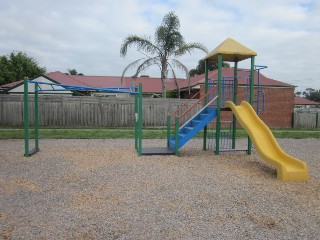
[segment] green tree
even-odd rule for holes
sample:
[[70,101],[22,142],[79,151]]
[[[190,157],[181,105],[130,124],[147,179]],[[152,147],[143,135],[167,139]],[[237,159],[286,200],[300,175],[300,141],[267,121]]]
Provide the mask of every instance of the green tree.
[[[197,67],[195,69],[191,69],[189,72],[189,75],[192,77],[205,73],[205,61],[203,60],[199,60]],[[216,70],[214,69],[218,69],[218,62],[216,61],[209,61],[209,71]],[[230,64],[223,62],[223,63],[222,67],[229,68],[230,68]]]
[[17,52],[13,51],[8,55],[0,56],[0,85],[1,85],[9,83],[16,81],[21,80],[26,77],[33,77],[37,75],[45,73],[46,69],[45,67],[39,67],[37,62],[34,58],[30,57],[25,53],[21,52]]
[[178,89],[174,68],[177,68],[183,71],[189,80],[188,70],[186,66],[180,62],[177,58],[196,49],[202,50],[206,53],[208,52],[206,47],[199,43],[186,43],[183,37],[179,31],[180,27],[180,23],[179,19],[174,12],[170,12],[164,16],[162,23],[155,31],[155,42],[151,43],[150,37],[142,37],[135,35],[130,35],[125,38],[120,50],[121,56],[126,56],[128,47],[135,46],[139,52],[141,52],[145,57],[139,59],[129,64],[124,70],[122,74],[122,80],[126,71],[131,68],[136,68],[136,72],[132,78],[136,78],[140,72],[153,65],[157,65],[159,68],[161,73],[162,87],[162,97],[166,98],[166,83],[169,71],[171,71],[177,87]]
[[303,92],[303,96],[304,95],[306,99],[313,101],[320,102],[320,90],[316,90],[312,88],[308,88]]
[[65,74],[70,75],[84,75],[82,73],[78,73],[76,69],[68,69],[68,72]]

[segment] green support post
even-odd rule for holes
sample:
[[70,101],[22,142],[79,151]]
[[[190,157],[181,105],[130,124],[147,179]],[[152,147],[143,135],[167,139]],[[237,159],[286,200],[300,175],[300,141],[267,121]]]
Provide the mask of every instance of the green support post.
[[35,89],[34,87],[35,92],[34,101],[34,116],[35,144],[35,148],[30,151],[29,146],[30,148],[29,141],[29,95],[28,80],[26,77],[24,80],[24,113],[23,111],[24,119],[24,132],[25,150],[24,157],[29,157],[39,151],[39,122],[38,93],[38,84],[35,84]]
[[169,115],[167,115],[167,147],[169,147],[169,143],[171,132],[170,134],[171,126],[171,116]]
[[[237,92],[238,86],[238,62],[236,59],[234,67],[234,86],[233,92],[234,90],[233,100],[234,104],[238,105],[237,104],[238,100]],[[234,114],[233,113],[232,128],[232,149],[235,149],[236,145],[236,118]]]
[[25,148],[25,152],[24,156],[27,157],[31,156],[29,154],[29,107],[28,90],[28,80],[26,77],[24,80],[24,117],[24,134]]
[[179,117],[175,117],[175,155],[178,156],[179,156],[179,128],[180,122]]
[[253,55],[251,58],[251,63],[250,76],[251,74],[250,81],[250,105],[254,106],[253,105],[254,101],[254,70],[255,58]]
[[135,98],[134,113],[135,116],[134,117],[135,121],[134,125],[135,129],[135,149],[138,150],[138,141],[139,137],[138,128],[138,109],[139,95],[137,94],[135,94]]
[[[209,93],[208,92],[208,82],[209,78],[208,80],[209,65],[209,61],[207,58],[204,63],[205,65],[205,94]],[[207,126],[204,127],[203,140],[203,150],[206,150],[207,148],[207,128],[208,130]],[[207,96],[204,101],[204,105],[206,105],[208,102],[208,96]]]
[[219,54],[218,57],[218,89],[217,108],[217,112],[216,131],[216,145],[215,154],[218,155],[219,155],[220,149],[220,140],[221,126],[220,111],[221,105],[221,94],[222,74],[222,54]]
[[142,111],[142,85],[143,84],[139,83],[139,102],[138,111],[139,109],[138,114],[139,134],[138,155],[141,156],[142,154],[142,127],[143,123],[142,116],[143,116]]
[[35,151],[39,151],[39,106],[38,89],[38,85],[36,82],[34,85],[35,96],[34,99],[34,107],[35,107],[34,111],[35,131]]
[[[250,78],[250,97],[249,101],[251,106],[253,107],[254,99],[254,71],[255,57],[253,56],[251,57],[251,61]],[[249,136],[248,139],[248,147],[247,154],[250,155],[251,155],[252,151],[252,142]]]

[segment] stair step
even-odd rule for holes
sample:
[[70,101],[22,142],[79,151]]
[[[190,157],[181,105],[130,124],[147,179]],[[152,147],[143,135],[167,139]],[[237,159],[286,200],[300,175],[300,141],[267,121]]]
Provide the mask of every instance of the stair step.
[[192,131],[193,128],[191,127],[184,127],[183,130],[186,134],[187,133],[191,131]]
[[179,133],[179,138],[184,138],[186,135],[187,134]]
[[193,120],[191,121],[192,125],[193,126],[194,126],[202,122],[200,121],[202,120]]
[[[207,108],[193,116],[189,123],[179,130],[178,136],[179,140],[178,149],[180,148],[199,132],[205,126],[215,117],[216,117],[216,109],[212,108],[209,109]],[[169,142],[169,147],[173,152],[176,147],[175,144],[175,137],[174,135],[170,137]]]
[[205,113],[201,113],[203,114],[200,114],[200,119],[203,119],[211,115],[206,113]]

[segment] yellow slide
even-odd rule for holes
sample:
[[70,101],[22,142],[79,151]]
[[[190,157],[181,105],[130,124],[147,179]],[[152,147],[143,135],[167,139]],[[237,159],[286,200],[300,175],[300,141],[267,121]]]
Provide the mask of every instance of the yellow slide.
[[281,180],[304,180],[308,179],[308,168],[305,162],[302,161],[289,155],[283,151],[275,139],[271,131],[267,126],[258,116],[252,107],[249,103],[244,101],[237,107],[233,102],[226,102],[226,107],[230,108],[236,117],[241,126],[245,129],[248,134],[253,142],[257,152],[264,160],[276,168],[277,172],[277,178]]

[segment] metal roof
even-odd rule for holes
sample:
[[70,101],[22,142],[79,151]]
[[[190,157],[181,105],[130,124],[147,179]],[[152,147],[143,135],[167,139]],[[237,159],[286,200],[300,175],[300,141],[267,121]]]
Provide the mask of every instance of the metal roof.
[[228,38],[225,40],[218,46],[205,57],[202,59],[206,60],[207,59],[211,61],[212,60],[216,60],[218,59],[218,55],[222,54],[223,61],[228,61],[232,62],[241,61],[253,57],[251,56],[255,56],[258,54],[256,52],[248,48],[235,40],[231,38]]

